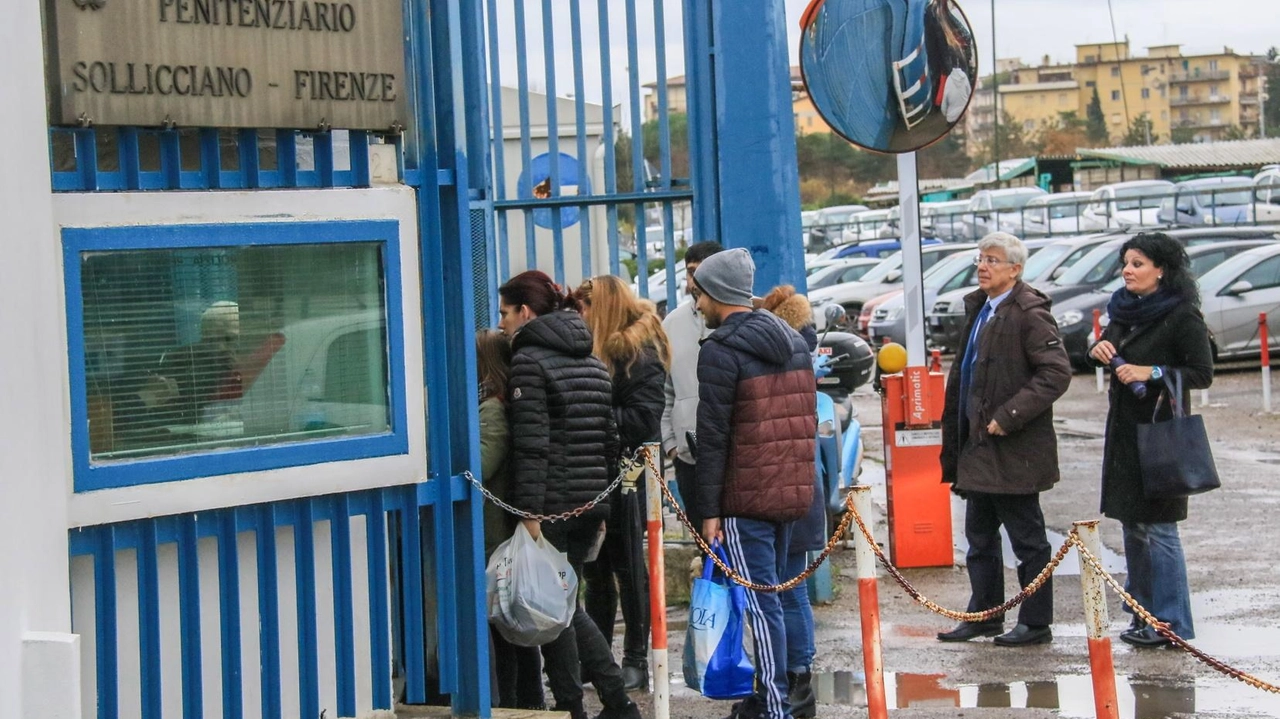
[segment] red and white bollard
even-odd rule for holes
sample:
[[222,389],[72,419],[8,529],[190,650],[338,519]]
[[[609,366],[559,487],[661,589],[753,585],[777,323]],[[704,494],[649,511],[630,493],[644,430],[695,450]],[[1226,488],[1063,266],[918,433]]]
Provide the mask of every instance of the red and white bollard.
[[[1109,619],[1103,580],[1087,562],[1084,557],[1079,555],[1080,571],[1085,609],[1086,629],[1095,704],[1095,716],[1099,719],[1119,719],[1115,672],[1109,634]],[[1098,530],[1099,520],[1073,523],[1079,537],[1087,550],[1097,559],[1102,556]]]
[[[1093,340],[1095,344],[1100,340],[1101,334],[1101,324],[1100,319],[1101,313],[1101,309],[1093,309]],[[1105,392],[1105,385],[1104,368],[1100,366],[1096,370],[1096,386],[1098,394]]]
[[[654,461],[645,461],[645,479],[647,495],[647,524],[650,598],[651,638],[650,667],[653,684],[654,719],[670,719],[670,687],[665,592],[664,530],[662,512],[663,495],[659,483],[659,478],[653,471]],[[662,448],[657,444],[647,444],[645,448],[646,455],[656,460]]]
[[1272,413],[1269,343],[1267,313],[1259,313],[1259,332],[1261,356],[1263,399],[1263,412]]
[[[876,557],[867,537],[860,531],[855,531],[855,541],[866,692],[868,704],[869,719],[884,719],[888,717],[880,631]],[[871,508],[870,486],[862,485],[851,486],[850,492],[857,513],[869,527]]]

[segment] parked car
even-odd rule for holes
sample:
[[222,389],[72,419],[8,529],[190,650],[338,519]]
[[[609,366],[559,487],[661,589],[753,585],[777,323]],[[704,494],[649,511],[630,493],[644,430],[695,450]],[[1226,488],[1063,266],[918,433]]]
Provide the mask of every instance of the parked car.
[[[1074,366],[1080,369],[1088,369],[1087,350],[1092,341],[1093,319],[1094,309],[1104,313],[1112,294],[1123,285],[1123,277],[1117,277],[1102,287],[1055,304],[1052,310],[1063,339],[1063,343]],[[1219,242],[1194,246],[1187,249],[1190,262],[1190,272],[1193,277],[1199,278],[1228,259],[1254,248],[1270,245],[1273,241],[1254,239]]]
[[1139,180],[1106,185],[1095,190],[1081,218],[1081,225],[1087,232],[1110,228],[1122,228],[1134,226],[1148,226],[1158,224],[1159,207],[1163,197],[1172,194],[1174,187],[1173,183],[1162,180]]
[[1024,239],[1044,236],[1077,234],[1081,232],[1081,217],[1091,195],[1087,192],[1065,192],[1034,197],[1029,200],[1018,217],[1001,220],[1001,229]]
[[967,239],[963,217],[969,205],[969,200],[956,200],[952,201],[920,203],[921,231],[946,241],[955,241]]
[[1249,177],[1236,177],[1205,178],[1178,183],[1174,189],[1174,196],[1165,198],[1161,203],[1157,219],[1163,224],[1191,226],[1212,225],[1234,225],[1248,222],[1250,206],[1253,201],[1253,183]]
[[1259,313],[1267,312],[1269,345],[1273,353],[1280,349],[1280,243],[1245,251],[1223,262],[1200,278],[1201,308],[1210,331],[1216,358],[1250,357],[1260,355]]
[[[823,255],[831,259],[835,259],[859,257],[871,257],[886,258],[891,256],[901,249],[901,240],[895,237],[843,244],[830,250]],[[922,246],[940,244],[941,240],[930,237],[922,237],[921,242]]]
[[[976,285],[976,266],[973,261],[972,252],[958,252],[935,264],[923,277],[923,308],[931,307],[939,293]],[[868,339],[874,347],[888,337],[891,342],[906,343],[905,292],[896,290],[873,310],[866,332]]]
[[882,261],[880,258],[862,257],[854,257],[834,260],[808,276],[807,285],[810,292],[837,284],[858,281],[868,272]]
[[1024,187],[980,191],[972,197],[966,212],[963,216],[964,230],[964,239],[975,241],[992,232],[1003,228],[1002,223],[1020,223],[1022,208],[1033,198],[1047,194],[1044,190],[1038,187]]
[[1280,165],[1273,165],[1264,168],[1253,178],[1254,198],[1249,209],[1248,217],[1251,222],[1264,223],[1280,223]]
[[879,209],[860,212],[851,216],[841,234],[841,240],[846,243],[873,240],[881,237],[880,231],[886,227],[891,211],[890,209]]
[[[855,322],[864,303],[877,296],[901,286],[902,280],[902,253],[899,251],[868,272],[860,281],[836,285],[811,292],[809,296],[819,331],[825,328],[825,319],[822,307],[833,302],[842,305],[846,312],[846,322]],[[926,271],[943,258],[960,251],[973,249],[973,244],[939,243],[921,247],[921,272]]]
[[842,230],[852,215],[869,209],[863,205],[844,205],[828,207],[818,210],[818,214],[809,230],[810,247],[818,248],[825,248],[840,243]]

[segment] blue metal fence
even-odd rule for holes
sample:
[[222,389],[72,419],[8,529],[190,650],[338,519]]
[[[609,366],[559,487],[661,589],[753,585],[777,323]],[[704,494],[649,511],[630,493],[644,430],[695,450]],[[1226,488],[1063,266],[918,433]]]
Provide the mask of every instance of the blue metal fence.
[[[373,693],[358,702],[380,710],[392,708],[392,610],[405,621],[398,627],[404,647],[423,647],[423,583],[403,581],[393,609],[389,589],[393,570],[388,545],[400,556],[416,556],[421,542],[417,490],[410,486],[246,506],[77,529],[70,533],[71,556],[91,556],[94,576],[94,616],[76,618],[76,631],[92,629],[96,648],[97,718],[119,718],[122,691],[138,691],[143,718],[160,717],[162,688],[170,670],[180,673],[183,718],[203,717],[203,642],[217,641],[220,662],[222,716],[233,718],[249,715],[280,719],[286,692],[295,692],[301,716],[321,716],[321,687],[335,687],[338,716],[357,715],[354,606],[357,593],[368,610],[370,644],[368,674]],[[260,666],[261,707],[244,706],[242,634],[241,575],[238,539],[251,534],[255,548],[257,605],[250,613],[258,620],[258,653],[248,664]],[[315,527],[318,522],[328,522],[336,666],[319,667],[317,656],[317,603]],[[172,669],[161,662],[161,605],[159,549],[168,544],[176,549],[181,663]],[[208,537],[216,541],[219,635],[215,638],[201,636],[200,565],[199,541]],[[281,606],[277,530],[288,526],[292,532],[296,608]],[[281,619],[286,612],[296,612],[298,685],[292,688],[282,685]],[[139,630],[136,647],[120,644],[118,598],[121,584],[136,585]],[[351,520],[363,516],[367,577],[353,575]],[[125,652],[137,652],[142,683],[137,687],[119,686],[118,664]],[[129,552],[136,556],[137,579],[117,577],[116,560]],[[414,694],[415,673],[406,675]],[[422,662],[421,652],[410,661]]]

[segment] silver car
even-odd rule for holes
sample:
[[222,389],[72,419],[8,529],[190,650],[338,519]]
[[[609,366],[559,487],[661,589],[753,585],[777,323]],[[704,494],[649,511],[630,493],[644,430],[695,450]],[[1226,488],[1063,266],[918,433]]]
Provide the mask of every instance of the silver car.
[[1280,244],[1273,244],[1236,255],[1203,275],[1199,281],[1203,313],[1212,337],[1216,359],[1260,355],[1259,313],[1267,312],[1269,343],[1272,353],[1280,349]]

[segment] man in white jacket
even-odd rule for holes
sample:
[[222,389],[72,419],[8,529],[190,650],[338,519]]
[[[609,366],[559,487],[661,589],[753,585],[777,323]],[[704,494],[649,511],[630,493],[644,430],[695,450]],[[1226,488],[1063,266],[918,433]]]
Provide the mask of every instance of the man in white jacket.
[[694,527],[700,527],[703,518],[696,515],[691,501],[695,477],[695,458],[688,444],[688,433],[696,431],[699,389],[697,374],[698,357],[702,340],[710,334],[702,316],[696,309],[697,291],[692,278],[698,265],[708,257],[723,250],[722,246],[713,240],[692,244],[684,255],[686,284],[685,290],[690,299],[668,313],[663,323],[672,351],[671,370],[668,374],[665,387],[665,406],[661,424],[663,450],[674,466],[678,488],[685,504],[685,508]]

